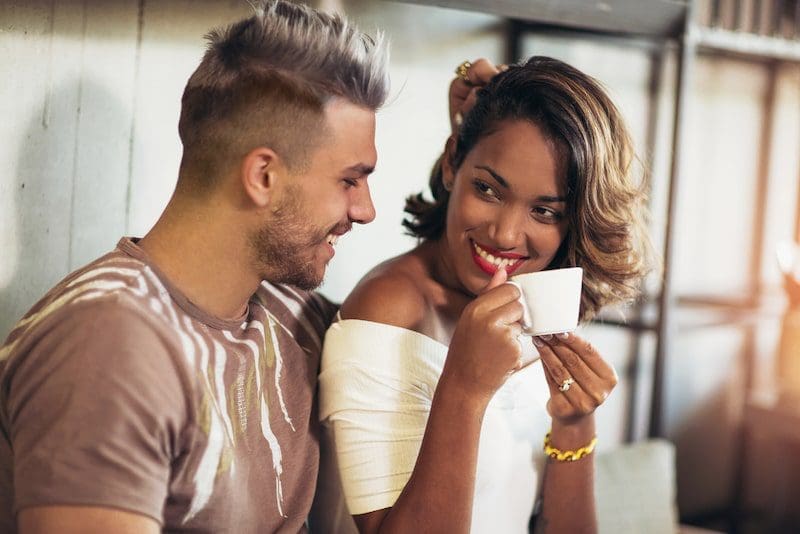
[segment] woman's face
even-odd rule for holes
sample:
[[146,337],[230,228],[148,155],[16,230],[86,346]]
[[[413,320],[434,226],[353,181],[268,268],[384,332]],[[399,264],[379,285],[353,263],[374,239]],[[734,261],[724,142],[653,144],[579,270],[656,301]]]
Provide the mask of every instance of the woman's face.
[[515,120],[501,123],[495,132],[479,141],[466,157],[455,175],[445,166],[444,182],[452,184],[447,216],[444,244],[445,263],[463,289],[472,294],[480,292],[497,269],[504,268],[509,275],[543,270],[552,261],[567,232],[566,186],[560,177],[554,147],[541,134],[539,128],[529,122]]

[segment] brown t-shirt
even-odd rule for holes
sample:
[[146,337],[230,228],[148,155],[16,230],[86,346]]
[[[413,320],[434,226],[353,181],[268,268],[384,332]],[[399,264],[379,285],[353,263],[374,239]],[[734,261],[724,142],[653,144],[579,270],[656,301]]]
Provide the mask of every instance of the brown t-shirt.
[[222,320],[200,310],[170,284],[132,240],[122,238],[116,250],[64,279],[27,313],[0,348],[0,532],[15,532],[15,515],[21,508],[38,505],[86,505],[118,508],[150,516],[163,525],[163,531],[224,532],[239,533],[302,532],[313,497],[319,458],[315,392],[322,338],[335,310],[322,296],[264,282],[250,301],[246,315],[237,320]]

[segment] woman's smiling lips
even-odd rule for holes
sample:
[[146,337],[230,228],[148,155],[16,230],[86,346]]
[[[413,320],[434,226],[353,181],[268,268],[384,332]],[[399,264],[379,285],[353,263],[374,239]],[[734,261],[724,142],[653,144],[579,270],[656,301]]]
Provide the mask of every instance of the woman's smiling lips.
[[509,276],[521,266],[528,257],[520,254],[505,252],[501,252],[485,245],[479,244],[474,241],[470,240],[472,255],[474,261],[479,268],[487,274],[492,275],[500,268],[504,268]]

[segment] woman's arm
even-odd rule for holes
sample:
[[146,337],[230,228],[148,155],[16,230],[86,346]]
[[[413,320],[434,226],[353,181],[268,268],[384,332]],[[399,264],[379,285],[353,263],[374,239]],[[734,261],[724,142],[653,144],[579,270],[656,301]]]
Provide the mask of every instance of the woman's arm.
[[[594,453],[575,461],[560,461],[548,457],[545,469],[542,493],[542,508],[535,521],[535,534],[564,533],[587,534],[597,532],[594,490]],[[574,451],[588,444],[595,436],[593,415],[589,415],[582,421],[573,425],[565,426],[554,420],[551,436],[551,444],[561,450],[569,450]]]
[[431,410],[415,467],[407,484],[393,507],[353,517],[361,533],[418,532],[469,532],[471,520],[475,473],[481,424],[488,399],[477,398],[454,381],[447,379],[443,376],[437,387],[433,400]]
[[[543,339],[535,339],[544,367],[551,394],[548,409],[552,417],[551,445],[562,451],[576,451],[590,444],[595,436],[594,410],[603,403],[618,381],[614,370],[596,351],[588,342],[577,336],[570,334]],[[548,457],[543,486],[542,509],[535,522],[537,534],[570,532],[575,533],[597,533],[594,488],[594,454],[590,453],[575,461],[561,461]]]
[[[432,400],[431,410],[415,465],[408,482],[392,507],[354,516],[361,533],[418,532],[470,532],[475,475],[481,427],[485,410],[494,393],[512,372],[520,366],[521,347],[518,339],[522,309],[517,301],[518,289],[505,283],[505,270],[500,270],[480,296],[466,306],[457,324],[442,373]],[[348,317],[359,316],[350,305],[344,314]]]

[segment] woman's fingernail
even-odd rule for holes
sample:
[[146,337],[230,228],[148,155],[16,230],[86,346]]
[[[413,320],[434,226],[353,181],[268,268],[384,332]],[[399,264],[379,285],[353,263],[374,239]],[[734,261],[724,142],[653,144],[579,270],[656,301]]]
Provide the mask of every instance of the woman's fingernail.
[[547,334],[540,336],[542,340],[548,341],[552,339],[552,334]]
[[534,336],[533,337],[533,342],[536,347],[542,347],[544,344],[538,337]]
[[556,334],[556,337],[561,340],[565,340],[569,338],[569,333],[567,332],[562,333]]

